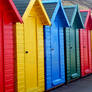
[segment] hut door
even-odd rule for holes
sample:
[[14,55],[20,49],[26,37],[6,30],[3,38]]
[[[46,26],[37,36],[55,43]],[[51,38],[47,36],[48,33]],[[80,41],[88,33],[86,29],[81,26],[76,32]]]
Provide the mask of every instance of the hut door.
[[[58,22],[54,22],[52,25],[51,30],[51,53],[52,57],[51,55],[52,59],[52,83],[54,86],[59,84],[62,83],[62,76],[64,76],[63,71],[64,73],[64,69],[60,69],[62,68],[62,63],[64,68],[64,50],[63,52],[64,48],[64,44],[62,43],[65,43],[61,41],[64,41],[63,35],[63,31],[62,26],[61,28],[59,24],[56,23]],[[60,54],[61,51],[62,54]],[[61,49],[60,47],[61,45]]]
[[90,31],[83,29],[84,30],[80,30],[80,40],[81,54],[81,63],[82,71],[81,69],[82,76],[83,76],[90,73],[91,71],[91,36]]
[[38,79],[37,75],[38,69],[37,71],[38,66],[37,63],[38,65],[37,52],[37,34],[36,36],[37,32],[36,28],[37,30],[36,25],[36,18],[31,16],[29,16],[26,21],[25,23],[26,23],[24,27],[25,33],[25,67],[26,81],[25,79],[26,83],[26,88],[27,92],[33,92],[31,91],[36,90],[37,86],[37,83]]
[[77,44],[80,44],[76,42],[76,38],[77,34],[76,36],[76,30],[75,29],[71,29],[70,32],[70,48],[71,54],[70,52],[71,58],[71,77],[74,78],[78,77],[77,70],[77,52],[76,48]]
[[3,92],[3,38],[2,40],[3,36],[2,38],[3,33],[2,35],[3,29],[3,24],[2,26],[3,20],[2,19],[2,15],[0,13],[0,92]]

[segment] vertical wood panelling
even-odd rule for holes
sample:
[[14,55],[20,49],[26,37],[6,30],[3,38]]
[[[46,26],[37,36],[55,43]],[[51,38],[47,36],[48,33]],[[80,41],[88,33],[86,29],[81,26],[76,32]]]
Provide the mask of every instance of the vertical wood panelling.
[[17,74],[17,84],[16,82],[17,86],[16,84],[17,88],[17,91],[20,92],[25,92],[25,75],[24,77],[25,73],[24,68],[25,68],[24,55],[24,25],[22,24],[17,23],[16,26],[16,55],[17,53],[16,57],[17,56],[16,58],[17,62],[16,60],[17,65],[16,63],[17,67],[16,66],[17,70],[16,68]]
[[4,20],[3,27],[3,31],[4,45],[4,75],[5,81],[4,79],[5,85],[5,92],[14,92],[14,58],[15,60],[14,53],[14,40],[13,36],[14,38],[13,28],[13,24],[11,23],[7,24]]
[[45,82],[44,78],[45,80],[44,71],[44,39],[43,30],[43,26],[38,16],[37,21],[37,42],[38,50],[37,48],[38,52],[37,50],[38,54],[38,92],[41,92],[45,90]]
[[3,73],[4,75],[3,66],[3,62],[4,64],[3,59],[4,59],[3,54],[3,23],[2,25],[3,21],[2,17],[3,19],[1,12],[0,14],[0,92],[3,92],[4,88],[4,77]]
[[79,44],[79,32],[77,28],[66,28],[66,34],[65,32],[66,40],[66,62],[67,66],[66,64],[67,68],[67,82],[68,82],[72,80],[80,77],[80,55],[79,51],[80,53]]

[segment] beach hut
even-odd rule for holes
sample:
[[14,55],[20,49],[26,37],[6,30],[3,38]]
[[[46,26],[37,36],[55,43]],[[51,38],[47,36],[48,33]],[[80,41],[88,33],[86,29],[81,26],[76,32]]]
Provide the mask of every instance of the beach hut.
[[16,6],[20,13],[24,23],[22,24],[17,24],[16,27],[16,37],[17,59],[17,88],[18,92],[43,92],[45,90],[44,85],[45,87],[44,68],[44,44],[43,29],[43,25],[50,25],[50,21],[48,16],[41,2],[41,0],[13,0]]
[[90,56],[92,56],[91,52],[92,54],[91,49],[91,35],[92,25],[91,10],[90,9],[88,10],[82,10],[80,11],[82,18],[85,28],[86,29],[80,29],[80,52],[81,66],[81,75],[82,77],[87,75],[91,73],[92,73],[92,57]]
[[82,19],[80,15],[80,11],[78,10],[78,6],[76,5],[72,6],[64,6],[64,9],[68,18],[70,25],[70,27],[65,29],[65,48],[66,54],[65,52],[66,56],[66,74],[67,72],[66,76],[67,82],[69,82],[76,79],[80,77],[80,56],[79,41],[79,29],[84,27],[83,24],[83,23]]
[[14,81],[15,83],[14,75],[15,77],[14,72],[14,63],[16,62],[15,59],[15,51],[14,53],[15,45],[15,40],[14,40],[15,38],[14,33],[15,29],[14,26],[16,23],[17,22],[22,22],[21,16],[19,14],[12,0],[0,0],[0,92],[14,92]]
[[46,10],[51,21],[51,26],[46,26],[44,27],[44,31],[45,47],[45,78],[46,90],[48,90],[63,84],[65,83],[65,62],[64,58],[65,60],[64,53],[64,28],[67,27],[68,27],[68,20],[66,16],[62,5],[60,0],[58,1],[46,0],[48,1],[43,0],[43,4]]

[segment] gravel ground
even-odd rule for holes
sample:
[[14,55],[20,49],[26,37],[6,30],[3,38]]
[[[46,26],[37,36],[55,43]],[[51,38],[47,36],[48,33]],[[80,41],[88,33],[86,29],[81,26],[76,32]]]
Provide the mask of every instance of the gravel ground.
[[51,91],[49,92],[92,92],[92,75],[89,76],[85,78],[83,78],[81,79],[76,81],[64,86],[58,88]]

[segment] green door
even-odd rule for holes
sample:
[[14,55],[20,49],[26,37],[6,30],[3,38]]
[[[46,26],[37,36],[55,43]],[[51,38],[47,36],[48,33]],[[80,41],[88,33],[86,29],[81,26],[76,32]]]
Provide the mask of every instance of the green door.
[[67,70],[66,68],[67,72],[67,80],[69,81],[73,79],[78,78],[80,75],[80,59],[79,55],[80,57],[79,52],[79,31],[73,28],[69,29],[68,27],[66,30],[66,35],[65,33],[66,37],[66,58]]

